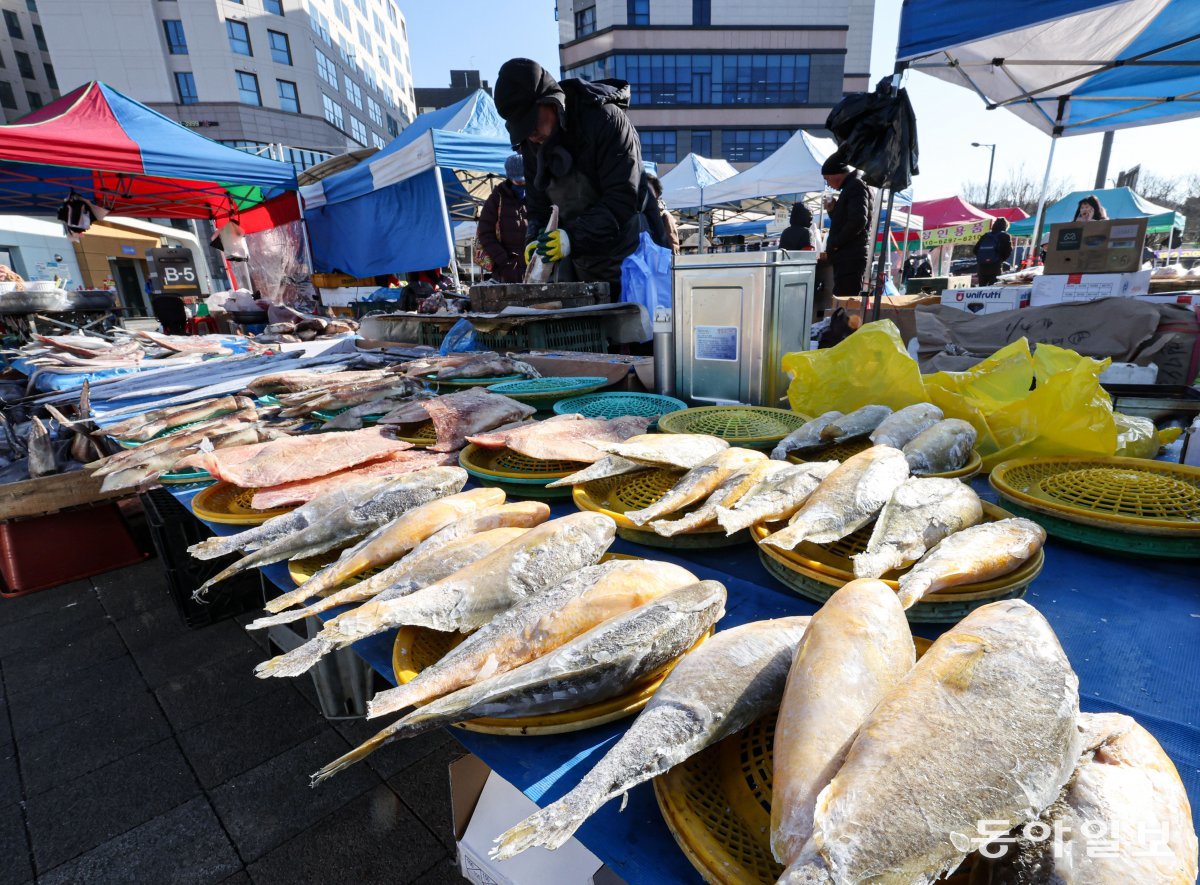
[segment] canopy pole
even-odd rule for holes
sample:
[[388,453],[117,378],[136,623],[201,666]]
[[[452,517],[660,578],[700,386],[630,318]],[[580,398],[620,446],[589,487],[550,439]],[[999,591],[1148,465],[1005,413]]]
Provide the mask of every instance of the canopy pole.
[[1052,137],[1051,144],[1045,169],[1040,196],[1033,229],[1033,235],[1032,252],[1036,255],[1041,242],[1040,232],[1043,219],[1049,184],[1057,141],[1057,137]]
[[882,296],[885,288],[885,275],[889,271],[890,245],[890,239],[895,193],[894,189],[889,188],[884,240],[880,250],[878,268],[874,283],[874,295],[872,311],[872,320],[879,320]]
[[706,243],[704,217],[705,217],[704,207],[704,187],[700,188],[700,205],[698,215],[698,241],[697,246],[698,250],[698,254],[705,254],[706,250]]
[[[875,252],[876,240],[878,238],[882,206],[883,189],[879,189],[875,195],[873,201],[869,234],[869,254],[871,259],[868,266],[868,286],[873,286],[874,274],[878,259]],[[871,302],[870,294],[863,296],[861,290],[863,281],[860,281],[860,295],[862,302],[862,320],[866,322]]]

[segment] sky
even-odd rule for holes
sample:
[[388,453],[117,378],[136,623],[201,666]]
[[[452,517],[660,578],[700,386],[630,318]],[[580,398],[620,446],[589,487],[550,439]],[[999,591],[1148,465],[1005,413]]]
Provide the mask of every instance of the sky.
[[[1041,182],[1051,138],[1005,110],[988,111],[973,91],[912,71],[904,82],[917,115],[921,173],[914,181],[914,199],[923,200],[958,194],[966,181],[986,182],[989,150],[970,146],[972,142],[996,143],[995,181],[1020,171]],[[520,54],[536,59],[553,71],[558,69],[557,27],[553,0],[518,0],[502,3],[495,0],[405,3],[414,81],[420,87],[448,85],[450,68],[480,69],[482,77],[492,83],[502,62]],[[1200,119],[1117,131],[1109,167],[1110,180],[1120,171],[1140,163],[1144,172],[1181,177],[1200,171],[1195,160],[1200,137]],[[1102,135],[1088,135],[1060,139],[1051,176],[1077,189],[1091,188],[1095,182]],[[872,70],[876,80],[892,71],[902,0],[877,0]]]

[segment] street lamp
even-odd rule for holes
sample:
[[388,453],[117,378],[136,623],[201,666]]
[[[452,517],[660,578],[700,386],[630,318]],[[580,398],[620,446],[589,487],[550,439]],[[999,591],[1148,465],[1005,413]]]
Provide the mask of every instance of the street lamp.
[[973,142],[972,147],[985,147],[990,149],[990,154],[988,178],[985,197],[985,210],[990,204],[990,196],[994,164],[995,151],[996,145],[983,143]]

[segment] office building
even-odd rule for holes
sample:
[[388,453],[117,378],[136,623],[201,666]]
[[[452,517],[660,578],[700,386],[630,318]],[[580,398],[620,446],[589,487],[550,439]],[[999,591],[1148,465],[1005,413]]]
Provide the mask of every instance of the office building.
[[450,70],[450,87],[419,87],[414,90],[417,114],[420,114],[450,106],[468,97],[481,88],[490,95],[491,89],[487,81],[480,79],[480,72],[476,70]]
[[627,79],[632,89],[630,117],[640,133],[644,158],[669,167],[690,152],[727,159],[741,169],[768,156],[800,128],[821,132],[830,109],[845,93],[869,89],[874,0],[558,0],[562,76]]
[[0,29],[0,123],[10,122],[48,103],[59,96],[57,74],[51,59],[37,0],[0,0],[0,15],[3,19],[3,25]]
[[[35,0],[27,0],[31,11],[35,6],[59,87],[64,92],[95,78],[212,139],[241,149],[289,161],[301,170],[347,150],[387,144],[415,114],[405,20],[396,0]],[[9,47],[0,47],[8,65]]]

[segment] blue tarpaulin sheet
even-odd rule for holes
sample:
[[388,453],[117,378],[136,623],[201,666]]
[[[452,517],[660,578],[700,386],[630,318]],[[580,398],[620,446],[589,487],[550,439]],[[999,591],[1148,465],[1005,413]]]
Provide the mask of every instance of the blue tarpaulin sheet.
[[[1078,675],[1082,710],[1133,715],[1156,737],[1177,766],[1195,813],[1200,813],[1200,665],[1200,587],[1193,562],[1117,556],[1051,539],[1046,548],[1045,567],[1025,597],[1049,619]],[[568,734],[546,737],[502,737],[452,729],[453,737],[543,807],[573,787],[628,726],[626,721]],[[703,881],[676,846],[660,815],[650,783],[631,790],[627,808],[619,813],[620,802],[610,802],[579,829],[578,839],[631,885],[647,883],[699,883]],[[753,546],[677,552],[643,547],[618,539],[612,550],[676,562],[703,579],[720,580],[728,590],[727,614],[719,625],[723,629],[753,620],[814,613],[816,606],[785,589],[764,570]],[[395,630],[356,644],[354,648],[378,673],[395,682],[390,663]],[[264,569],[265,575],[282,589],[293,588],[284,563]],[[934,639],[943,629],[932,625],[915,625],[914,633]],[[997,500],[984,479],[973,482],[981,497]],[[575,511],[571,503],[553,505],[553,518]],[[175,495],[187,505],[196,491],[175,488]],[[231,534],[237,527],[212,525],[217,534]]]

